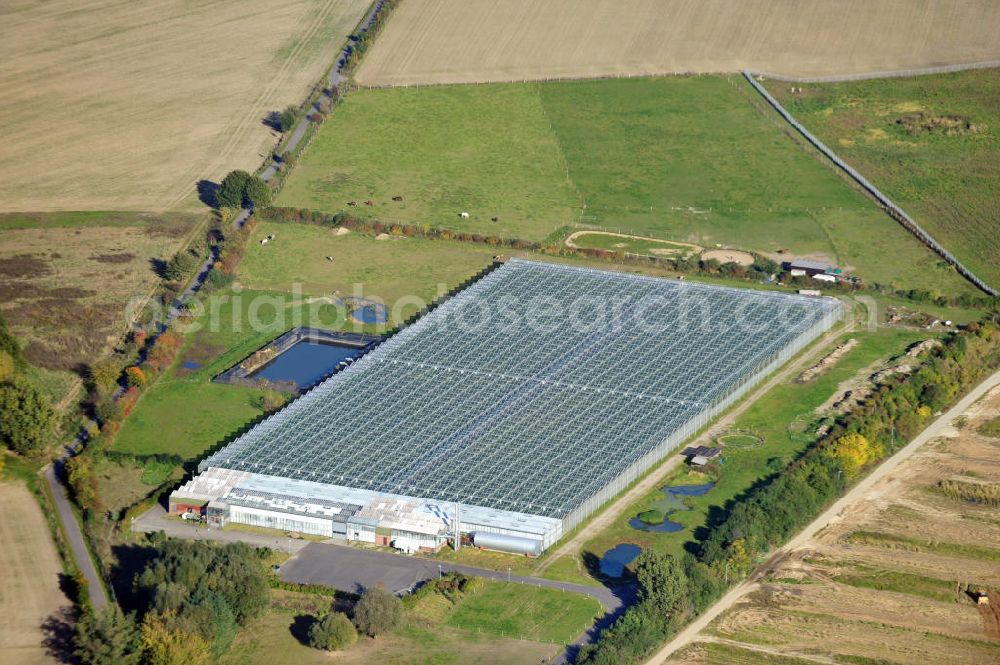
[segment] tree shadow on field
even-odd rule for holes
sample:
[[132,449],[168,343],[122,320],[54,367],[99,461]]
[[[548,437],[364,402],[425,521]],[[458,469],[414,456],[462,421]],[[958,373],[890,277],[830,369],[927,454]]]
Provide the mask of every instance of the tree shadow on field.
[[198,199],[204,204],[215,209],[218,205],[217,194],[220,184],[204,179],[198,181],[197,186]]
[[281,113],[277,111],[269,111],[262,120],[263,125],[268,128],[275,131],[282,132],[281,121]]
[[162,259],[153,257],[149,260],[150,268],[159,279],[166,279],[166,274],[167,262]]
[[305,614],[299,614],[295,616],[293,621],[289,628],[290,632],[294,638],[302,644],[308,646],[309,644],[309,631],[313,625],[317,623],[318,619],[314,616]]
[[48,616],[42,623],[40,627],[43,634],[42,645],[49,657],[60,663],[73,663],[77,662],[73,655],[73,645],[72,641],[74,628],[77,618],[71,606],[67,606],[60,609]]

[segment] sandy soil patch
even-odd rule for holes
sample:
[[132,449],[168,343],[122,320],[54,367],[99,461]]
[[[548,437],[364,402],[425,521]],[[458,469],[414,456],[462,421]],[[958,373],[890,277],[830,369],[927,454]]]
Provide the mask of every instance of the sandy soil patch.
[[20,484],[1,482],[0,487],[0,502],[4,507],[0,519],[0,568],[3,572],[3,583],[0,587],[0,662],[24,665],[39,665],[59,662],[47,655],[42,644],[44,637],[41,626],[45,619],[70,603],[59,589],[59,575],[62,571],[56,548],[52,542],[46,521],[38,504],[27,488]]
[[130,3],[99,0],[82,4],[73,0],[24,0],[0,5],[0,25],[5,26],[0,44],[0,90],[0,117],[4,118],[4,159],[0,161],[0,210],[160,210],[195,201],[195,185],[202,177],[216,181],[231,168],[255,169],[276,138],[262,122],[268,113],[300,101],[309,87],[330,67],[344,40],[370,2],[366,0],[244,0],[240,2],[182,2],[171,0]]
[[1000,5],[990,0],[851,0],[805,4],[788,0],[551,0],[408,0],[400,6],[358,72],[359,83],[372,86],[704,72],[730,72],[746,68],[791,75],[818,76],[1000,59],[1000,40],[996,40],[996,27],[1000,22]]
[[723,264],[728,263],[734,263],[743,266],[751,266],[754,262],[754,258],[751,254],[742,251],[726,249],[718,249],[704,252],[700,258],[704,260],[716,260]]

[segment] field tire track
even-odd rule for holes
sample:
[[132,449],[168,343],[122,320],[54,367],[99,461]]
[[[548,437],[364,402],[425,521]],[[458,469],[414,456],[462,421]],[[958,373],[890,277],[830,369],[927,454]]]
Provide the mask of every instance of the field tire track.
[[166,204],[167,209],[173,208],[190,195],[192,186],[192,172],[196,174],[193,178],[195,182],[208,177],[230,158],[234,150],[245,141],[245,135],[250,128],[261,116],[267,103],[278,87],[284,82],[292,68],[299,67],[298,56],[325,22],[336,4],[336,0],[328,0],[314,17],[292,51],[286,58],[283,64],[249,106],[234,129],[228,132],[229,138],[216,155],[215,159],[206,167],[194,166],[179,182],[177,195]]

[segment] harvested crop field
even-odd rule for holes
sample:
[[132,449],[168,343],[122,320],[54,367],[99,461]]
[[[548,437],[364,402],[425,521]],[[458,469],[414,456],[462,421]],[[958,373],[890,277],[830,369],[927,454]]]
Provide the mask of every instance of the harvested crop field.
[[[996,511],[1000,487],[1000,438],[980,434],[980,425],[1000,416],[1000,389],[994,389],[936,442],[931,442],[875,485],[865,499],[846,509],[841,519],[819,533],[806,548],[792,553],[769,571],[760,588],[709,626],[707,640],[726,639],[727,648],[757,650],[764,648],[786,657],[823,658],[835,662],[892,663],[902,665],[937,663],[971,664],[1000,661],[1000,524]],[[670,664],[711,663],[711,649],[701,645],[675,655]],[[976,604],[979,594],[988,593],[989,604]]]
[[21,342],[31,363],[47,370],[70,370],[103,354],[124,331],[126,305],[131,299],[149,295],[159,280],[154,262],[168,260],[185,242],[199,221],[196,215],[143,215],[131,213],[67,213],[63,214],[0,215],[0,310]]
[[765,84],[798,119],[918,221],[931,234],[992,287],[1000,288],[1000,79],[1000,69],[984,69],[951,74],[830,84],[795,84],[796,92],[791,92],[792,84],[770,82]]
[[173,0],[138,3],[18,0],[0,5],[0,23],[5,27],[0,52],[4,67],[0,80],[0,117],[4,118],[4,159],[0,161],[0,210],[161,210],[195,202],[195,185],[202,177],[216,181],[233,167],[254,170],[275,140],[263,121],[268,113],[300,101],[309,87],[319,80],[368,5],[368,0],[245,0],[241,2],[185,3]]
[[56,549],[51,539],[48,525],[35,499],[22,483],[0,482],[0,501],[4,507],[0,520],[0,568],[3,572],[3,583],[0,587],[0,663],[16,663],[20,665],[46,665],[60,661],[48,655],[43,645],[42,622],[71,603],[60,591],[59,578],[62,569]]
[[1000,21],[1000,6],[990,0],[846,0],[839,2],[802,3],[791,0],[570,0],[406,0],[395,13],[357,74],[360,84],[372,86],[511,81],[700,72],[729,72],[747,68],[790,75],[811,76],[886,71],[952,63],[969,63],[1000,58],[1000,42],[995,38]]

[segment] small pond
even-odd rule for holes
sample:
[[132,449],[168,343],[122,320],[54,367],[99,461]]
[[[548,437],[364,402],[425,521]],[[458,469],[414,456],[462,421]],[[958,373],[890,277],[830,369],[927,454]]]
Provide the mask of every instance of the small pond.
[[634,517],[629,521],[629,525],[636,530],[650,532],[670,533],[680,531],[685,527],[681,524],[665,518],[660,524],[650,524],[645,522],[638,517]]
[[379,324],[387,322],[388,318],[388,310],[384,305],[373,303],[354,309],[352,313],[352,318],[359,323],[368,324]]
[[192,370],[199,369],[201,366],[201,364],[195,361],[191,360],[184,360],[182,363],[182,368]]
[[641,552],[641,548],[637,545],[629,543],[622,543],[606,551],[600,560],[599,569],[602,574],[611,577],[621,577],[624,573],[625,567],[639,556]]
[[252,374],[253,379],[264,379],[273,383],[293,381],[300,388],[311,387],[324,377],[331,373],[338,364],[347,359],[357,357],[362,349],[341,345],[304,340],[298,342]]
[[711,483],[669,486],[661,488],[664,493],[664,498],[650,504],[650,507],[663,513],[665,519],[659,524],[648,524],[637,516],[629,520],[629,525],[636,530],[651,532],[670,533],[682,530],[684,526],[668,519],[673,512],[688,510],[682,501],[682,497],[693,497],[704,496],[715,484]]

